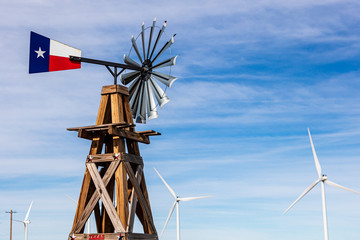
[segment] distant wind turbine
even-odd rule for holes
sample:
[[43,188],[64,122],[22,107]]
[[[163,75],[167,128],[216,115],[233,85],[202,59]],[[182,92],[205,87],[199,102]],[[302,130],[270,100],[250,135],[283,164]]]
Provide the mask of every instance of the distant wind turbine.
[[28,224],[30,224],[31,223],[29,219],[29,215],[33,204],[33,200],[30,204],[29,208],[25,217],[23,221],[18,220],[14,220],[20,222],[24,224],[24,228],[25,240],[29,239],[28,238]]
[[178,196],[177,196],[173,189],[170,187],[162,177],[158,171],[154,168],[154,169],[161,179],[173,197],[174,197],[175,201],[172,206],[165,224],[161,233],[160,236],[161,237],[165,229],[172,214],[176,205],[177,209],[177,240],[180,240],[180,221],[179,202],[182,201],[189,201],[197,199],[208,198],[213,197],[211,196],[192,197],[182,198]]
[[325,189],[325,183],[326,183],[331,186],[335,187],[355,193],[360,195],[360,193],[357,192],[348,188],[342,186],[327,179],[327,175],[323,174],[322,173],[321,167],[315,150],[309,129],[308,128],[308,132],[312,149],[315,165],[318,175],[318,179],[313,183],[296,199],[294,203],[291,204],[289,208],[285,210],[283,214],[287,212],[302,198],[320,182],[321,183],[322,201],[323,220],[324,230],[324,239],[327,240],[329,239],[328,236],[327,211],[326,213]]

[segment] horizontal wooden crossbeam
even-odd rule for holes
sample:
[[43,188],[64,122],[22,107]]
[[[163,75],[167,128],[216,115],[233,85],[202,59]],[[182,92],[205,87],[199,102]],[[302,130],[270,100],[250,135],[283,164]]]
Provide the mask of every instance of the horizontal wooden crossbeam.
[[142,157],[137,155],[120,152],[122,153],[112,153],[102,154],[88,155],[86,161],[89,162],[91,162],[90,161],[95,163],[102,162],[121,161],[123,161],[133,163],[140,165],[144,165]]
[[[149,234],[131,233],[95,233],[93,234],[74,234],[75,240],[119,240],[119,235],[121,234],[121,236],[125,236],[126,237],[122,239],[131,240],[158,240],[157,234]],[[68,239],[71,240],[72,234],[71,234]]]
[[110,128],[108,127],[124,128],[131,127],[135,127],[136,125],[131,123],[121,122],[119,123],[113,123],[97,125],[87,126],[81,127],[67,128],[68,131],[77,131],[81,130],[92,131],[97,131],[106,130]]
[[78,131],[78,137],[83,138],[90,140],[93,140],[94,136],[94,133],[98,132],[102,132],[106,133],[110,135],[117,136],[124,138],[130,139],[135,141],[147,144],[151,143],[150,142],[149,136],[153,136],[160,135],[162,134],[152,130],[145,131],[139,132],[135,132],[127,130],[125,129],[133,126],[134,128],[135,124],[131,124],[123,122],[122,122],[120,123],[105,124],[89,126],[81,127],[67,128],[68,131]]

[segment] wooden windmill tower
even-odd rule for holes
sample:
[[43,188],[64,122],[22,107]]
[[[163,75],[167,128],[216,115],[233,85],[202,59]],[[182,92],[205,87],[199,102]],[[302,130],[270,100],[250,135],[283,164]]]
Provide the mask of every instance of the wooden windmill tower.
[[[67,130],[78,131],[79,137],[91,140],[90,152],[86,159],[86,168],[73,225],[70,235],[70,240],[74,235],[77,239],[117,239],[120,234],[128,239],[157,239],[157,234],[153,220],[143,169],[144,164],[139,149],[138,142],[149,143],[149,136],[160,134],[153,131],[135,132],[129,101],[129,93],[126,87],[115,85],[103,86],[101,94],[101,100],[96,122],[94,126],[71,128]],[[85,223],[94,211],[97,233],[89,235],[83,234]],[[133,229],[135,217],[142,223],[144,234],[133,234]]]
[[[159,86],[158,82],[170,88],[176,78],[160,71],[175,65],[176,57],[164,57],[174,42],[174,36],[168,41],[161,41],[166,25],[166,20],[162,27],[157,27],[155,18],[153,24],[147,28],[142,24],[141,33],[135,38],[131,38],[132,46],[128,55],[124,55],[125,64],[103,61],[81,57],[81,51],[33,32],[30,36],[30,58],[29,73],[45,72],[80,68],[82,62],[103,65],[109,70],[114,79],[114,85],[102,87],[100,104],[95,125],[67,129],[71,131],[78,131],[78,137],[91,140],[90,151],[86,158],[86,167],[73,225],[67,240],[122,240],[142,239],[157,240],[158,236],[154,223],[143,170],[144,164],[139,148],[138,143],[150,144],[149,137],[161,134],[152,130],[136,132],[133,118],[139,123],[146,123],[146,119],[158,118],[156,107],[165,105],[169,100],[163,89]],[[96,228],[96,233],[84,233],[84,227],[92,212],[95,216]],[[143,232],[134,234],[134,224],[136,217],[141,224]],[[129,88],[117,84],[117,79],[119,75],[124,86],[130,84]],[[132,71],[122,75],[125,69]],[[139,61],[133,59],[131,55],[136,56]],[[137,42],[142,42],[139,49]],[[149,33],[146,40],[145,33]]]
[[[159,52],[154,53],[166,26],[166,22],[158,31],[156,40],[152,42],[153,34],[156,30],[156,19],[154,19],[152,26],[147,28],[142,25],[142,30],[137,39],[131,38],[133,52],[138,56],[139,64],[128,55],[124,55],[125,64],[119,64],[72,56],[70,57],[71,61],[87,62],[105,65],[114,77],[114,85],[102,87],[100,105],[95,125],[67,129],[71,131],[78,131],[78,137],[91,140],[90,151],[86,158],[86,168],[73,225],[68,239],[89,240],[147,239],[156,240],[158,237],[153,218],[143,170],[144,163],[140,153],[138,143],[150,144],[149,137],[161,134],[152,130],[136,132],[133,117],[139,123],[145,123],[147,118],[150,119],[158,117],[155,100],[161,107],[170,100],[157,82],[158,81],[170,88],[176,77],[155,70],[175,65],[176,57],[171,57],[161,61],[161,55],[175,42],[173,37],[165,43]],[[85,223],[94,212],[97,232],[93,234],[84,234]],[[134,233],[134,222],[136,217],[141,222],[143,233]],[[124,85],[131,83],[129,88],[116,84],[119,74]],[[136,41],[141,35],[142,49],[142,54],[140,53]],[[145,31],[150,32],[148,44],[145,43]],[[132,72],[120,75],[125,69],[132,69]],[[116,68],[123,68],[118,74]]]

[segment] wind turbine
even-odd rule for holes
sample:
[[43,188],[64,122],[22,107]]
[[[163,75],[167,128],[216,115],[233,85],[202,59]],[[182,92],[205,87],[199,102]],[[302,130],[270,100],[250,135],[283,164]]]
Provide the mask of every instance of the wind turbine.
[[25,240],[29,239],[28,238],[28,224],[30,224],[31,223],[29,219],[29,217],[30,211],[32,207],[33,202],[33,200],[30,204],[29,208],[25,217],[23,221],[18,220],[14,220],[20,222],[24,224],[24,228]]
[[321,183],[322,201],[323,220],[324,234],[324,239],[327,240],[329,239],[328,234],[327,214],[326,210],[325,189],[325,183],[326,183],[331,186],[346,190],[360,195],[360,193],[357,192],[348,188],[342,186],[327,179],[327,175],[323,174],[321,168],[313,143],[310,131],[308,128],[308,132],[312,149],[313,157],[314,157],[315,165],[318,175],[318,179],[313,183],[296,199],[294,203],[291,204],[289,208],[285,210],[283,214],[287,212],[302,198],[310,191],[319,183]]
[[175,201],[172,206],[169,213],[168,217],[161,233],[160,236],[161,237],[164,231],[173,212],[176,205],[177,211],[177,240],[180,240],[180,221],[179,202],[182,201],[189,201],[197,199],[208,198],[213,197],[211,196],[190,197],[182,198],[178,196],[177,196],[173,189],[170,187],[162,177],[158,171],[154,168],[154,169],[161,179],[173,197],[174,197]]

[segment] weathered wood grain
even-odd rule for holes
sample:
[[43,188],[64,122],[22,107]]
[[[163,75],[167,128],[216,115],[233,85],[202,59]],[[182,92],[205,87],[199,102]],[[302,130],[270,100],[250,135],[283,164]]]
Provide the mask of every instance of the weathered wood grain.
[[126,168],[127,173],[136,193],[138,199],[142,208],[145,213],[145,215],[147,222],[148,222],[151,229],[151,233],[156,233],[155,225],[154,225],[152,217],[151,212],[149,209],[148,203],[143,194],[143,192],[140,187],[140,186],[136,180],[134,173],[129,162],[124,162],[124,164]]
[[95,163],[87,163],[86,165],[89,170],[90,174],[95,185],[101,196],[102,201],[113,225],[115,229],[115,231],[120,232],[125,232],[124,226],[123,226],[112,202],[112,200],[109,195],[105,186],[100,176],[96,167]]
[[[101,196],[99,191],[95,191],[92,195],[85,209],[82,213],[75,225],[72,231],[72,232],[77,233],[81,230],[90,216],[93,209],[94,209],[98,202]],[[113,161],[115,162],[111,162],[111,163],[102,179],[104,186],[106,186],[109,182],[114,174],[120,162],[118,161]],[[88,172],[88,167],[87,170]]]
[[[135,190],[133,185],[132,190],[132,194],[130,200],[130,212],[128,220],[127,228],[127,232],[133,232],[134,219],[135,219],[137,203],[138,203],[137,195],[135,194]],[[138,165],[137,168],[135,176],[136,180],[138,183],[140,185],[143,172],[142,171],[142,165]]]
[[103,95],[111,94],[116,93],[120,93],[128,96],[129,94],[128,88],[123,86],[117,85],[110,85],[106,86],[103,86],[101,93]]

